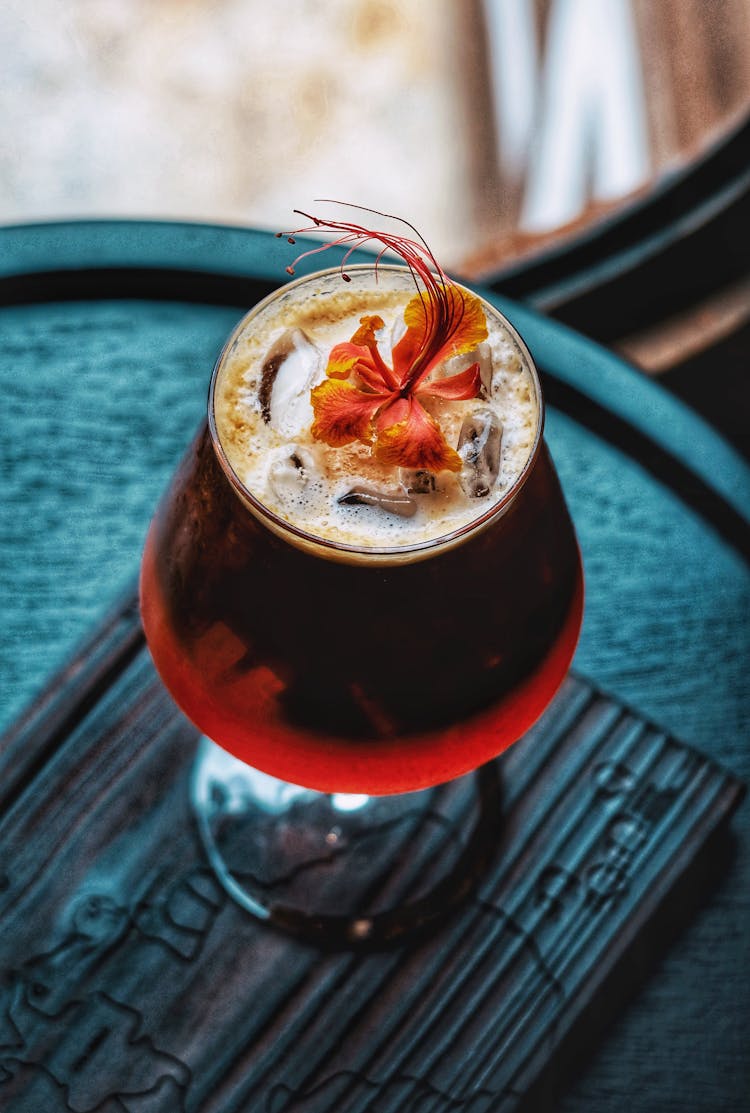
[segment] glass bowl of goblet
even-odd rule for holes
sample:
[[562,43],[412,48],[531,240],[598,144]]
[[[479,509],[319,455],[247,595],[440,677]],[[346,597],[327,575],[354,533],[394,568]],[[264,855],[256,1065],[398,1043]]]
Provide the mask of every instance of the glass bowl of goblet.
[[[529,371],[538,417],[529,456],[519,475],[490,506],[450,534],[398,546],[348,544],[308,532],[271,509],[245,486],[226,454],[216,422],[216,391],[234,343],[283,291],[277,291],[243,318],[228,340],[212,374],[207,416],[153,517],[146,541],[140,581],[142,620],[153,660],[169,692],[203,735],[193,772],[192,801],[201,837],[217,876],[233,899],[258,918],[322,943],[380,942],[423,927],[465,897],[493,854],[502,813],[498,755],[524,734],[547,707],[567,673],[583,618],[583,579],[579,549],[556,472],[543,437],[544,405],[534,362],[512,325],[487,301],[484,312],[501,320]],[[355,269],[358,281],[376,281],[374,268]],[[388,281],[387,271],[404,268],[379,268],[377,282]],[[316,275],[297,280],[302,292]]]

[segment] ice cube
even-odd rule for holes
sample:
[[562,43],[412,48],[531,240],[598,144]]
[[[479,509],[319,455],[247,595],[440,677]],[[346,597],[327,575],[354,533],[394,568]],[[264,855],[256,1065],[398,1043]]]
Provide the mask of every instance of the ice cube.
[[393,359],[393,350],[403,338],[407,331],[407,327],[403,317],[397,317],[394,321],[389,332],[383,330],[384,335],[379,344],[380,351],[383,358],[386,362],[392,365]]
[[271,417],[271,400],[273,388],[280,367],[293,348],[291,333],[288,329],[279,337],[266,354],[261,371],[261,379],[258,391],[258,399],[262,416],[265,423],[270,423]]
[[400,471],[400,478],[407,492],[411,494],[432,494],[436,489],[436,479],[434,474],[426,470],[414,470],[402,468]]
[[313,420],[313,412],[310,400],[310,390],[322,379],[322,354],[300,328],[286,330],[270,348],[263,362],[259,398],[263,418],[276,431],[286,437],[294,437],[310,426]]
[[398,516],[410,518],[416,513],[417,504],[403,489],[379,489],[374,487],[356,486],[338,499],[339,503],[343,505],[361,505],[373,507]]
[[464,462],[460,478],[461,487],[469,497],[479,498],[488,494],[497,481],[500,473],[503,425],[491,410],[475,410],[464,419],[458,441],[457,450]]
[[305,492],[311,477],[315,471],[315,464],[311,454],[299,446],[293,445],[286,448],[271,461],[268,473],[268,483],[273,493],[282,505],[288,505],[298,500]]
[[482,387],[479,396],[483,398],[488,398],[492,395],[493,363],[491,349],[488,342],[482,341],[475,348],[468,352],[460,355],[451,357],[442,364],[438,371],[438,377],[455,374],[465,370],[475,363],[479,364]]

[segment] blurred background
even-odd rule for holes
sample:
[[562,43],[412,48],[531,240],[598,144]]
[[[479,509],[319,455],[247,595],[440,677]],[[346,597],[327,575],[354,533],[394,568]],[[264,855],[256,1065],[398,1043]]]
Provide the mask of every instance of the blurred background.
[[4,0],[0,10],[0,222],[83,216],[149,216],[289,227],[293,207],[308,207],[318,196],[339,198],[402,214],[418,224],[445,265],[481,267],[533,248],[546,236],[600,215],[702,150],[750,104],[750,0],[274,0]]

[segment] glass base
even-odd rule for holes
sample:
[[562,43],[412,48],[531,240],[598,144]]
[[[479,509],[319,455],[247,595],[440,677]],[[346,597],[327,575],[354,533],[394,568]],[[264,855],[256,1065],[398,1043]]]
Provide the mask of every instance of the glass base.
[[501,789],[496,763],[490,763],[474,773],[435,788],[391,796],[327,794],[296,786],[259,772],[227,753],[207,738],[200,739],[191,782],[191,802],[205,852],[219,882],[236,903],[257,918],[322,947],[376,947],[426,930],[466,898],[484,873],[496,845],[501,819]]

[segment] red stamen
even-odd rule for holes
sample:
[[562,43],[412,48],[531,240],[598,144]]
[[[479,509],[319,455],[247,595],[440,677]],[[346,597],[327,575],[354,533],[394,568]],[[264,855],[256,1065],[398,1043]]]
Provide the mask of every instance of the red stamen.
[[324,244],[301,253],[286,271],[294,276],[296,265],[305,258],[328,250],[333,247],[347,247],[340,265],[342,280],[349,282],[351,277],[345,271],[346,264],[357,249],[373,241],[383,245],[374,262],[376,278],[378,267],[385,253],[390,250],[402,259],[410,271],[425,310],[425,333],[424,342],[403,385],[406,391],[417,386],[427,372],[432,354],[443,346],[460,325],[462,316],[455,317],[455,300],[447,296],[446,287],[453,284],[439,264],[425,239],[408,220],[363,206],[353,205],[351,207],[401,222],[413,231],[416,238],[368,228],[351,222],[326,219],[298,210],[293,210],[311,221],[311,225],[297,229],[287,235],[291,243],[299,235],[323,228],[340,234]]

